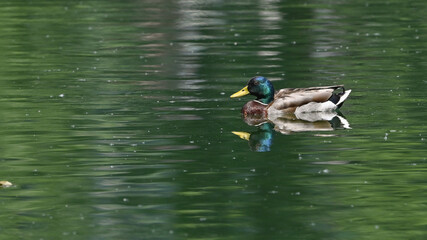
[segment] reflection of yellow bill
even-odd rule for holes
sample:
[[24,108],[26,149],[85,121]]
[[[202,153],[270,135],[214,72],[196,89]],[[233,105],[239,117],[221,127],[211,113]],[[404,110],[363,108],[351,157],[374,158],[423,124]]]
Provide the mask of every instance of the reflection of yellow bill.
[[249,140],[251,134],[246,132],[242,132],[232,131],[232,133],[238,136],[242,139],[247,140]]
[[230,98],[234,98],[244,96],[250,93],[248,89],[248,86],[247,86],[243,88],[237,92],[230,96]]

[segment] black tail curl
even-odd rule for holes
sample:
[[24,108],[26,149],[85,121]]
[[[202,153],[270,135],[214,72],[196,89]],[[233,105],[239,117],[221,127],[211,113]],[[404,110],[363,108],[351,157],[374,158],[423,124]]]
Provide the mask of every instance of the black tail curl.
[[[340,86],[340,87],[336,89],[340,89],[341,87],[342,91],[342,92],[337,93],[333,93],[331,97],[327,100],[332,102],[334,102],[332,103],[337,104],[339,101],[341,96],[343,96],[345,92],[345,90],[344,86]],[[342,106],[337,106],[340,107]],[[341,103],[340,105],[342,105]]]

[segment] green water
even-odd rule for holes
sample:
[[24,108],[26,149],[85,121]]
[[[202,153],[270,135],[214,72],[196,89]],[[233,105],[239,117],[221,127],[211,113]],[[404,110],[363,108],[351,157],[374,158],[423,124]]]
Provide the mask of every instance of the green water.
[[[0,180],[12,181],[13,187],[0,189],[0,239],[424,239],[427,234],[426,125],[427,58],[426,54],[427,18],[424,1],[296,1],[261,0],[257,1],[167,1],[19,1],[0,1]],[[247,125],[240,117],[240,107],[252,97],[230,100],[229,95],[242,88],[253,75],[263,75],[272,80],[276,88],[343,84],[353,91],[341,111],[352,128],[329,131],[306,131],[282,133],[270,128]],[[257,153],[251,145],[231,132],[240,131],[267,138],[268,147]]]

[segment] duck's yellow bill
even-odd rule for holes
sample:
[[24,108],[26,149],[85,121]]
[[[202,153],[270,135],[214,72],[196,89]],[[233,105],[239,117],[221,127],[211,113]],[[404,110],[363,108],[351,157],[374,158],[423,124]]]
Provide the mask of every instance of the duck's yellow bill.
[[242,132],[232,131],[232,133],[238,136],[242,139],[247,140],[249,140],[251,134],[246,132]]
[[234,98],[244,96],[250,93],[248,89],[248,86],[245,87],[239,91],[231,95],[230,98]]

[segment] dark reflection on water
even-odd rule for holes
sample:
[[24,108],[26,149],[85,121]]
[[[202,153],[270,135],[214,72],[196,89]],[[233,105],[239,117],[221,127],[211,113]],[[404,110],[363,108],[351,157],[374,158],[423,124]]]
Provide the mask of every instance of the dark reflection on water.
[[[330,2],[270,1],[95,1],[1,1],[0,6],[0,80],[1,84],[0,125],[0,179],[12,182],[14,186],[0,189],[0,239],[243,239],[422,239],[425,235],[425,212],[426,130],[425,124],[426,58],[424,53],[426,36],[424,1],[372,1]],[[277,119],[281,124],[270,122],[257,127],[242,123],[239,111],[245,100],[230,101],[227,97],[254,75],[267,76],[279,88],[343,84],[354,90],[343,110],[352,129],[325,131],[316,125],[331,127],[331,121],[315,123],[290,119]],[[235,136],[232,131],[251,133],[248,143],[269,152],[252,152],[245,141]],[[280,134],[296,132],[293,123],[316,131],[300,131],[296,134]]]
[[[337,129],[350,129],[350,125],[346,118],[339,112],[309,112],[307,113],[299,113],[297,117],[295,114],[287,114],[271,117],[266,117],[246,116],[242,119],[249,125],[258,127],[258,130],[250,133],[244,132],[233,131],[234,134],[245,140],[249,141],[250,150],[258,152],[265,152],[269,151],[273,143],[273,130],[274,130],[282,134],[290,134],[300,132],[316,132],[333,131]],[[314,134],[320,136],[335,136],[331,134],[326,135]]]

